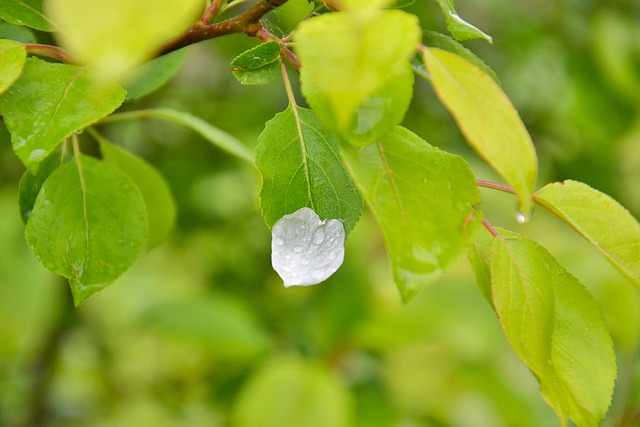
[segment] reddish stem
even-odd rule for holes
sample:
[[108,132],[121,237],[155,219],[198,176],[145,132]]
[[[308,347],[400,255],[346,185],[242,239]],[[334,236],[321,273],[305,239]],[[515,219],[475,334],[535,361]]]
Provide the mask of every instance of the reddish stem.
[[502,238],[502,237],[499,233],[489,222],[486,218],[483,218],[482,220],[482,224],[494,237],[498,238]]
[[477,185],[481,187],[489,188],[501,191],[512,194],[517,194],[515,190],[511,187],[504,185],[483,180],[476,180]]
[[70,55],[67,51],[60,47],[52,45],[29,43],[25,43],[24,45],[28,53],[60,60],[65,63],[77,63],[77,60]]

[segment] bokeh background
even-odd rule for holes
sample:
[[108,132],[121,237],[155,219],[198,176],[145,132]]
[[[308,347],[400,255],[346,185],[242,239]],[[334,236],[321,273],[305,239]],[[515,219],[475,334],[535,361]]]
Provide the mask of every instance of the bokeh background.
[[[535,379],[511,351],[492,310],[476,290],[474,275],[464,258],[445,277],[404,307],[393,282],[381,235],[372,217],[366,212],[349,238],[344,266],[326,282],[315,287],[285,289],[270,265],[270,234],[261,217],[258,203],[259,177],[256,171],[212,147],[191,131],[154,120],[117,123],[101,129],[111,140],[145,157],[165,175],[180,209],[176,227],[166,242],[145,254],[122,278],[75,310],[66,284],[38,264],[26,247],[17,207],[17,184],[23,169],[12,151],[6,130],[0,123],[0,426],[127,426],[526,427],[561,425],[540,397]],[[478,40],[465,43],[494,69],[533,136],[540,161],[539,185],[568,178],[580,180],[615,197],[640,218],[640,4],[635,0],[457,0],[459,14],[494,37],[493,45]],[[485,216],[493,223],[533,237],[549,249],[596,297],[613,336],[619,361],[619,376],[613,403],[605,427],[639,426],[640,368],[637,363],[640,332],[640,294],[584,240],[543,210],[528,225],[516,223],[516,200],[510,195],[483,190]],[[266,86],[244,87],[234,80],[229,63],[234,56],[256,44],[255,40],[239,34],[189,47],[186,64],[173,81],[155,94],[124,106],[124,110],[166,106],[198,115],[254,148],[265,122],[287,106],[281,78]],[[499,181],[466,145],[450,116],[439,104],[427,81],[418,80],[414,99],[404,124],[435,145],[468,158],[478,178]],[[417,0],[408,10],[419,15],[424,29],[447,31],[435,1]],[[291,0],[291,5],[269,17],[274,26],[291,27],[306,0]]]

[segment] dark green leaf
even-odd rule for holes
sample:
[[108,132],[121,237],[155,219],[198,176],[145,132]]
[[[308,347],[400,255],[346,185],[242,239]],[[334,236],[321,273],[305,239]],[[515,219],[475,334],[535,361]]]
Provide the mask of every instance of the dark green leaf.
[[247,85],[254,85],[267,84],[276,78],[280,73],[280,46],[278,42],[274,41],[270,41],[259,45],[241,54],[234,59],[231,64],[233,68],[233,74],[240,83]]
[[10,133],[14,150],[23,163],[34,172],[42,160],[66,137],[114,111],[124,100],[125,92],[121,87],[114,84],[97,85],[87,78],[85,69],[69,65],[49,63],[35,58],[29,58],[26,62],[22,75],[0,98],[0,108],[3,113],[6,126]]
[[266,124],[266,128],[259,138],[259,144],[256,150],[256,163],[263,177],[261,196],[262,213],[268,226],[271,227],[282,217],[306,206],[314,210],[322,220],[337,219],[342,222],[347,233],[353,228],[364,204],[350,179],[338,155],[338,143],[336,137],[323,126],[311,110],[290,106],[287,110],[278,114]]
[[44,0],[2,0],[0,7],[0,17],[6,21],[18,25],[22,25],[44,31],[51,31],[57,27],[47,18],[43,12],[43,6]]
[[30,215],[37,197],[42,186],[51,173],[63,164],[72,159],[64,150],[55,150],[41,162],[37,172],[25,171],[19,183],[19,196],[18,203],[21,216],[24,223],[26,223]]
[[462,132],[469,143],[503,178],[513,186],[518,195],[521,213],[528,218],[533,207],[531,196],[537,176],[538,168],[536,154],[530,135],[508,97],[492,78],[479,68],[460,56],[437,48],[425,48],[423,52],[424,60],[431,77],[431,83],[439,98],[455,119]]
[[22,26],[16,25],[6,22],[0,22],[0,39],[5,39],[17,41],[23,43],[36,43],[37,40],[33,32],[29,28]]
[[155,59],[131,71],[134,77],[123,86],[127,91],[127,100],[135,100],[153,92],[167,83],[178,71],[184,62],[186,51],[184,48]]
[[26,58],[26,50],[23,44],[12,40],[0,39],[0,94],[7,90],[19,77],[23,69]]
[[564,427],[567,418],[571,418],[578,427],[596,427],[604,416],[610,404],[616,376],[616,363],[611,340],[597,305],[588,291],[543,248],[532,240],[512,233],[501,231],[505,238],[494,238],[490,263],[493,301],[495,309],[513,349],[540,381],[542,395],[558,415]]
[[606,194],[598,191],[581,182],[569,180],[560,183],[553,183],[542,188],[535,193],[535,198],[537,202],[560,218],[572,227],[595,246],[610,262],[636,286],[640,288],[640,224],[628,211],[615,200]]
[[127,175],[136,185],[144,200],[148,216],[148,227],[147,246],[154,246],[163,241],[174,225],[176,214],[175,203],[169,187],[165,180],[159,172],[143,159],[112,144],[103,138],[99,138],[101,152],[105,161],[114,165]]
[[331,371],[319,365],[296,358],[288,357],[280,357],[262,368],[244,387],[237,402],[234,412],[233,427],[280,427],[284,426],[307,427],[350,427],[351,423],[350,397],[345,387]]
[[357,145],[367,145],[390,131],[396,126],[401,123],[412,99],[414,78],[413,73],[408,65],[400,70],[385,86],[375,93],[363,99],[362,103],[357,107],[347,128],[340,130],[328,97],[325,93],[314,88],[312,82],[307,82],[306,86],[305,97],[318,116],[329,128],[334,129],[345,139]]
[[142,250],[146,241],[148,226],[144,202],[134,183],[115,166],[83,155],[79,155],[73,160],[56,169],[43,184],[25,228],[27,243],[34,254],[44,266],[69,280],[75,304],[78,305],[91,295],[107,286],[131,266]]
[[426,46],[438,48],[458,55],[465,59],[479,68],[492,77],[496,83],[500,84],[500,81],[494,71],[481,59],[470,50],[465,47],[454,39],[446,35],[433,31],[423,31],[423,42]]
[[252,359],[264,353],[270,346],[268,337],[247,309],[238,302],[224,295],[218,293],[209,297],[200,296],[190,300],[165,302],[150,308],[148,312],[143,315],[143,322],[153,330],[161,334],[192,342],[212,352],[216,358],[236,362],[243,360]]
[[345,160],[357,185],[376,216],[384,234],[396,281],[404,300],[408,301],[423,288],[438,279],[447,267],[466,250],[477,228],[479,217],[474,211],[474,206],[480,202],[479,192],[470,168],[463,158],[438,150],[405,128],[397,127],[392,132],[381,138],[379,142],[362,148],[344,147]]
[[463,20],[457,13],[454,7],[453,0],[437,0],[438,4],[439,4],[447,23],[447,27],[450,33],[458,40],[462,41],[472,39],[482,38],[492,43],[492,38],[474,26]]

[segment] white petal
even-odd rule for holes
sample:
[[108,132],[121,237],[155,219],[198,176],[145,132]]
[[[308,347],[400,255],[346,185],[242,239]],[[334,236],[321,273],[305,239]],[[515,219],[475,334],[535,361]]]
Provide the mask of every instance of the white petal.
[[318,215],[310,208],[304,207],[293,213],[282,217],[274,226],[272,230],[272,266],[284,281],[285,287],[294,286],[305,286],[317,284],[327,279],[341,266],[344,258],[344,246],[345,232],[343,224],[338,220],[332,219],[325,221],[321,221]]

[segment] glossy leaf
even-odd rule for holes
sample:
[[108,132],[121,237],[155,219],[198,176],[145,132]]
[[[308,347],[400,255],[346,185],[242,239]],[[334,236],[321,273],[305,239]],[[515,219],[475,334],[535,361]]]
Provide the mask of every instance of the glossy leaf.
[[616,363],[611,340],[595,300],[581,284],[557,262],[553,256],[535,242],[522,236],[504,232],[505,237],[494,239],[490,264],[493,302],[500,321],[513,349],[540,381],[542,395],[558,415],[564,427],[568,417],[579,427],[596,427],[607,412],[612,396],[616,374]]
[[363,207],[363,203],[355,187],[351,181],[338,155],[338,140],[320,122],[312,111],[297,107],[291,107],[278,114],[266,124],[266,128],[259,137],[259,144],[256,150],[256,163],[261,173],[263,181],[260,197],[263,216],[268,226],[272,227],[284,215],[292,213],[305,206],[314,210],[321,219],[336,219],[342,222],[348,234],[353,228]]
[[50,31],[55,29],[55,25],[43,12],[43,6],[44,0],[2,0],[2,4],[0,7],[0,18],[13,24],[27,26],[42,31]]
[[24,66],[26,58],[26,51],[25,46],[21,43],[10,40],[0,40],[0,94],[7,90],[18,78],[20,75]]
[[3,112],[5,123],[10,133],[14,150],[20,159],[30,170],[35,171],[42,160],[66,137],[114,111],[124,100],[125,92],[121,87],[114,84],[97,85],[87,78],[85,69],[70,65],[54,64],[30,57],[26,62],[22,75],[0,98],[0,108]]
[[51,173],[72,158],[64,150],[55,150],[41,162],[37,172],[25,171],[19,183],[19,193],[18,204],[22,220],[26,224],[42,186]]
[[142,322],[153,331],[159,334],[195,344],[209,351],[219,360],[227,360],[234,363],[240,361],[251,360],[263,354],[271,346],[268,337],[250,311],[239,302],[226,295],[216,293],[210,296],[201,295],[196,298],[187,300],[169,301],[151,307],[147,312],[142,315]]
[[350,124],[355,112],[364,100],[382,89],[405,67],[420,40],[420,29],[417,17],[399,10],[371,11],[363,16],[356,10],[321,15],[302,22],[294,34],[296,49],[302,65],[301,70],[302,91],[306,95],[311,91],[324,92],[329,100],[338,130],[344,131]]
[[161,43],[187,29],[201,10],[203,4],[201,0],[121,0],[99,1],[73,0],[48,0],[48,11],[51,17],[60,27],[59,35],[62,46],[66,48],[73,54],[85,62],[93,65],[98,75],[107,79],[117,78],[145,61],[151,58]]
[[278,42],[274,41],[270,41],[259,45],[241,54],[234,59],[231,64],[233,68],[233,74],[240,83],[247,85],[257,85],[266,84],[274,80],[280,73],[280,46]]
[[26,237],[29,248],[44,266],[69,280],[75,305],[82,303],[86,298],[110,284],[131,266],[142,250],[147,236],[148,224],[144,202],[134,183],[115,166],[80,154],[73,160],[56,169],[43,184],[25,228]]
[[484,39],[492,43],[492,38],[471,24],[463,20],[457,13],[454,7],[453,0],[437,0],[440,7],[446,20],[448,30],[456,39],[461,41],[480,38]]
[[401,123],[410,104],[413,94],[414,75],[408,64],[399,71],[384,87],[368,97],[357,107],[347,128],[340,131],[330,101],[326,93],[313,87],[313,83],[307,82],[305,96],[307,100],[323,123],[331,129],[336,129],[343,138],[356,145],[367,145],[390,131],[396,126]]
[[319,365],[293,357],[281,357],[264,366],[255,376],[248,381],[241,393],[234,410],[233,427],[279,427],[283,426],[312,427],[330,426],[335,427],[351,427],[350,398],[345,387],[331,371]]
[[552,183],[542,188],[535,193],[535,198],[537,202],[567,223],[593,244],[610,262],[636,286],[640,288],[640,223],[625,208],[608,195],[598,191],[583,183],[570,180],[559,183]]
[[438,150],[405,128],[396,127],[394,131],[381,138],[379,142],[362,148],[344,147],[344,155],[352,176],[378,220],[384,234],[396,281],[404,300],[408,301],[423,288],[437,280],[451,263],[466,251],[479,223],[479,215],[474,214],[474,206],[480,203],[479,192],[470,168],[463,158]]
[[143,159],[108,142],[105,138],[100,138],[100,149],[105,161],[117,167],[129,177],[136,185],[144,201],[148,215],[148,227],[147,246],[154,246],[162,242],[173,227],[176,216],[176,207],[168,184],[159,172]]
[[32,30],[26,27],[5,22],[0,22],[0,39],[5,39],[17,41],[23,43],[36,43],[37,40]]
[[186,50],[182,49],[155,59],[133,70],[131,74],[134,75],[123,85],[127,92],[126,100],[135,100],[147,95],[157,90],[171,80],[180,69],[184,62],[186,55]]
[[537,175],[537,160],[534,146],[528,133],[517,112],[506,95],[493,79],[479,68],[456,54],[433,48],[423,49],[424,60],[431,77],[431,82],[439,98],[451,113],[469,143],[517,192],[520,204],[520,210],[525,217],[529,217],[533,204],[531,197]]

